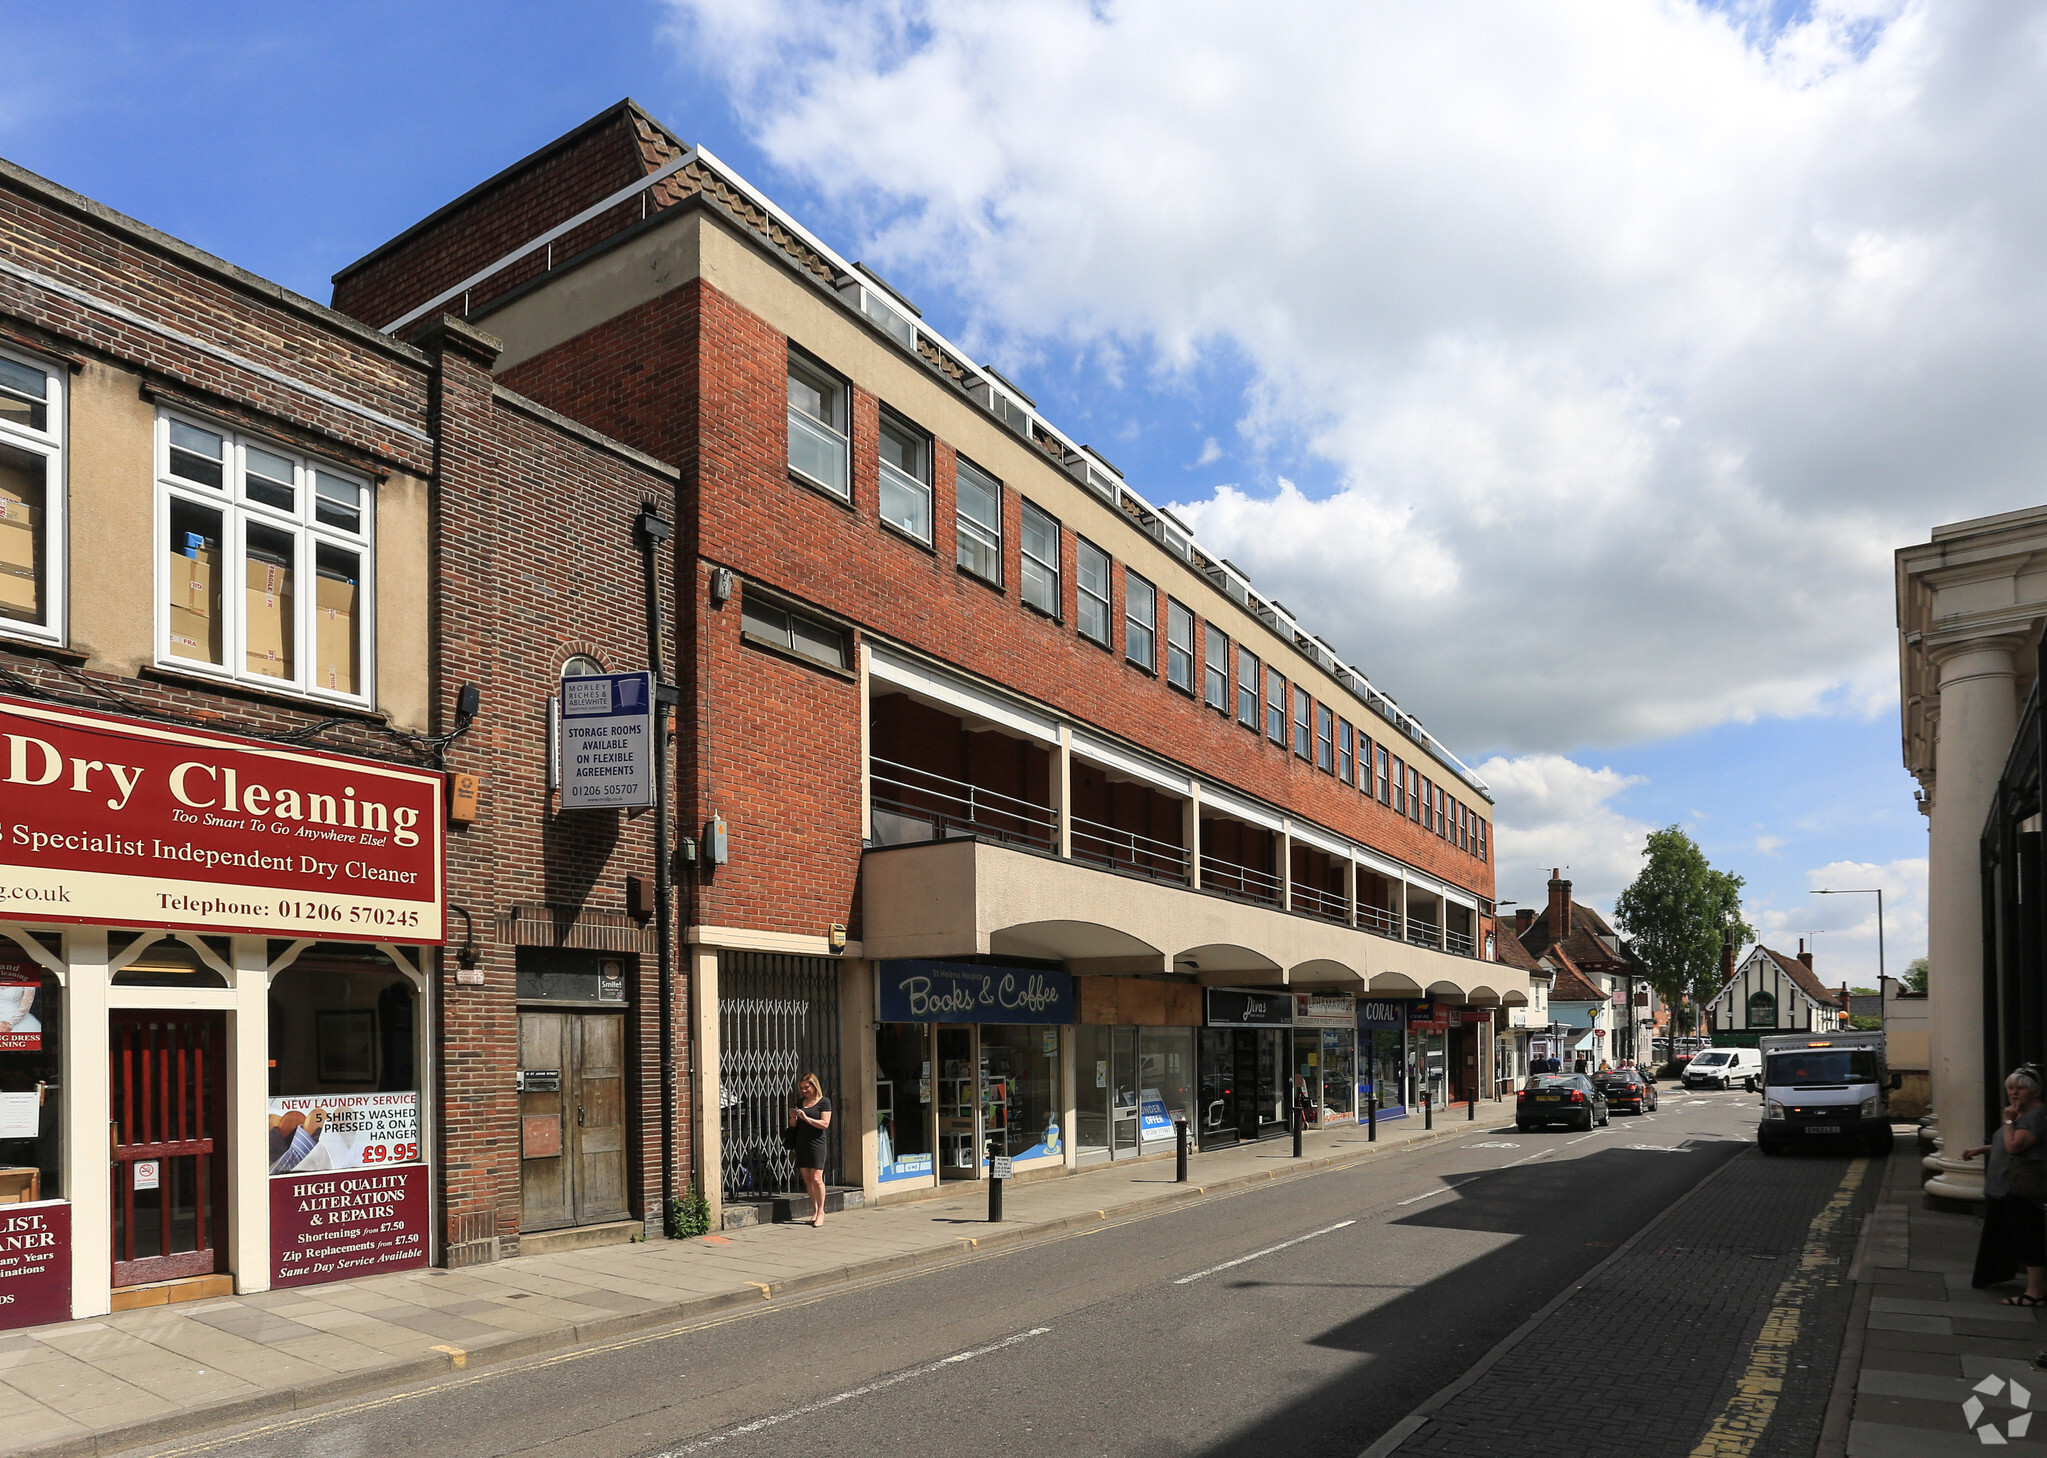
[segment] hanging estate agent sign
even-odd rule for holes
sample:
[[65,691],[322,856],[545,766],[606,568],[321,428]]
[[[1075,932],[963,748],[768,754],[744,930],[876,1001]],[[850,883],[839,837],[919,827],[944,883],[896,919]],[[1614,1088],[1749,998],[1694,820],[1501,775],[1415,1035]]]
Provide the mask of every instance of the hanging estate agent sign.
[[653,805],[655,737],[651,672],[568,677],[561,681],[558,781],[563,809],[637,808]]
[[1260,1026],[1289,1027],[1293,1025],[1294,996],[1284,991],[1268,993],[1244,990],[1211,988],[1206,990],[1206,1022],[1208,1026]]
[[396,1168],[309,1175],[284,1175],[270,1180],[274,1283],[280,1289],[427,1265],[428,1169],[421,1163]]
[[437,773],[0,697],[0,910],[17,920],[438,945],[443,939],[443,777]]
[[0,1329],[69,1320],[70,1316],[70,1205],[62,1200],[0,1207]]
[[880,1020],[884,1022],[923,1022],[1001,1024],[1070,1024],[1076,1020],[1072,976],[1061,970],[1044,970],[912,959],[880,961]]

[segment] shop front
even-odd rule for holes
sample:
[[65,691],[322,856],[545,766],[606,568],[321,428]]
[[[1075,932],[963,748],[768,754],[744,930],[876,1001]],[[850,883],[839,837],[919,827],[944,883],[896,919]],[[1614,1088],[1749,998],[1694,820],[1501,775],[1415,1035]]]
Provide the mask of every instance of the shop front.
[[1355,1011],[1358,1055],[1358,1084],[1359,1118],[1364,1118],[1368,1102],[1377,1097],[1377,1118],[1405,1117],[1412,1094],[1408,1078],[1407,1036],[1411,1003],[1406,999],[1368,997],[1357,999]]
[[1195,1049],[1202,1018],[1202,990],[1190,983],[1136,977],[1082,976],[1075,978],[1079,1023],[1076,1027],[1074,1147],[1077,1165],[1170,1152],[1176,1148],[1175,1121],[1194,1121]]
[[1408,1052],[1408,1088],[1415,1099],[1439,1109],[1448,1103],[1454,1065],[1451,1054],[1452,1013],[1449,1006],[1436,999],[1422,999],[1408,1004],[1407,1042]]
[[1294,993],[1293,1067],[1308,1095],[1311,1126],[1321,1128],[1355,1121],[1357,1114],[1357,1043],[1355,999],[1351,995]]
[[1063,970],[1034,965],[904,959],[878,962],[875,1107],[879,1195],[986,1178],[990,1150],[1010,1158],[1015,1173],[1067,1164],[1067,1114],[1071,1102],[1066,1051],[1075,1017],[1073,978]]
[[1203,1149],[1281,1135],[1288,1132],[1288,1072],[1292,1063],[1294,995],[1284,991],[1211,988],[1204,993],[1204,1022],[1199,1041],[1199,1143]]
[[432,952],[443,936],[442,779],[435,773],[24,701],[0,699],[0,851],[13,919],[0,924],[0,1327],[209,1296],[315,1283],[426,1264],[429,1258],[429,1148],[420,1114],[429,1079],[423,1039]]

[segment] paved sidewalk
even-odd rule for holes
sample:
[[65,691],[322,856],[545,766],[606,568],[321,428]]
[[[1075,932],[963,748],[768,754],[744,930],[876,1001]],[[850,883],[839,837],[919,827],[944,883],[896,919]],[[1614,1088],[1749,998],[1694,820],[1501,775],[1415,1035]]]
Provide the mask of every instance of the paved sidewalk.
[[1186,1186],[1175,1185],[1172,1161],[1103,1166],[1072,1177],[1012,1185],[1005,1193],[1005,1222],[989,1227],[983,1184],[945,1198],[846,1212],[814,1231],[806,1225],[757,1226],[686,1241],[656,1241],[521,1258],[455,1271],[434,1269],[155,1308],[0,1334],[0,1453],[97,1454],[162,1442],[183,1433],[319,1404],[489,1361],[509,1360],[693,1319],[724,1309],[903,1269],[960,1259],[997,1244],[1042,1236],[1233,1187],[1342,1165],[1480,1131],[1498,1132],[1512,1105],[1481,1106],[1478,1121],[1439,1119],[1431,1136],[1416,1117],[1385,1122],[1374,1146],[1361,1128],[1306,1135],[1306,1157],[1296,1162],[1284,1140],[1197,1155]]
[[[1903,1129],[1853,1271],[1856,1301],[1823,1458],[1941,1458],[1993,1449],[2038,1454],[2047,1447],[2047,1373],[2032,1366],[2035,1355],[2047,1349],[2047,1327],[2038,1312],[2001,1306],[2000,1299],[2023,1288],[2017,1282],[1975,1292],[1969,1284],[1981,1226],[1979,1216],[1931,1209],[1921,1190],[1918,1149]],[[1979,1436],[1984,1427],[1994,1427],[1995,1439]]]

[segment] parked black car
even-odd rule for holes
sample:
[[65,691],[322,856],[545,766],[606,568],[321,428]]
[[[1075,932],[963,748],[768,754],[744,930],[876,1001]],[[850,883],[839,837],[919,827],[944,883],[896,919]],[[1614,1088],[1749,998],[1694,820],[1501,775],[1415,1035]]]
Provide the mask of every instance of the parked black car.
[[1611,1108],[1625,1109],[1640,1114],[1654,1111],[1658,1106],[1658,1093],[1654,1084],[1637,1069],[1625,1068],[1597,1073],[1593,1078],[1594,1085],[1605,1098]]
[[1574,1073],[1534,1074],[1517,1094],[1516,1125],[1524,1133],[1556,1122],[1587,1130],[1610,1123],[1608,1102],[1589,1076]]

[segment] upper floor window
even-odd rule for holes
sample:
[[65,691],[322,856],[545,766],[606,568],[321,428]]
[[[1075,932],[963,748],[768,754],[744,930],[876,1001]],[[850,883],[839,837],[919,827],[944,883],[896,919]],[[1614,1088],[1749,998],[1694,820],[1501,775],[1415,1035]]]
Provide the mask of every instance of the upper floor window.
[[1026,500],[1022,505],[1021,527],[1022,597],[1026,603],[1056,619],[1060,611],[1060,530],[1058,522]]
[[840,670],[848,669],[852,661],[846,633],[840,629],[809,618],[749,589],[743,594],[741,612],[741,632],[744,637],[767,647]]
[[1305,689],[1296,686],[1293,693],[1293,750],[1302,759],[1312,759],[1311,736],[1311,697]]
[[1110,557],[1085,539],[1076,539],[1077,571],[1077,627],[1081,635],[1105,647],[1111,646]]
[[1260,661],[1254,653],[1240,645],[1238,649],[1237,673],[1238,695],[1237,715],[1239,722],[1256,732],[1259,726],[1260,692]]
[[1229,711],[1228,688],[1228,639],[1212,623],[1205,627],[1204,664],[1204,701],[1206,705],[1226,715]]
[[1167,658],[1167,676],[1170,684],[1192,695],[1194,691],[1194,657],[1195,617],[1190,609],[1168,597]]
[[842,499],[850,500],[848,459],[849,425],[848,391],[844,383],[826,371],[793,353],[789,356],[787,389],[788,461],[790,472]]
[[[1002,508],[1001,485],[997,480],[962,458],[956,464],[956,557],[959,567],[998,586],[1002,580]],[[1028,572],[1026,568],[1026,597],[1028,601]],[[1025,507],[1027,520],[1031,508]]]
[[163,411],[156,422],[160,556],[158,658],[236,679],[364,702],[370,701],[373,602],[371,494],[365,483],[258,441]]
[[1156,672],[1157,596],[1155,589],[1147,580],[1125,571],[1126,633],[1125,650],[1127,660],[1142,666],[1148,671]]
[[60,524],[64,502],[62,373],[9,355],[0,355],[0,629],[54,640],[62,635],[58,606],[64,602],[62,579],[64,560]]
[[1474,828],[1475,833],[1474,847],[1477,857],[1483,862],[1488,859],[1488,838],[1487,823],[1484,819],[1475,817]]
[[884,413],[880,424],[880,514],[883,522],[928,545],[932,539],[931,449],[929,439],[892,415]]
[[1339,719],[1337,729],[1337,772],[1341,782],[1348,784],[1353,782],[1353,727],[1346,721]]
[[1373,748],[1376,765],[1376,798],[1383,804],[1391,804],[1388,781],[1389,773],[1389,752],[1385,746],[1378,745]]
[[1266,675],[1266,733],[1269,740],[1283,747],[1287,744],[1287,682],[1276,670],[1268,669]]
[[1317,705],[1315,721],[1316,739],[1316,764],[1322,771],[1334,773],[1335,768],[1334,715],[1327,706]]
[[1407,771],[1403,760],[1397,755],[1391,758],[1392,799],[1390,803],[1396,814],[1407,819],[1409,812],[1407,781]]

